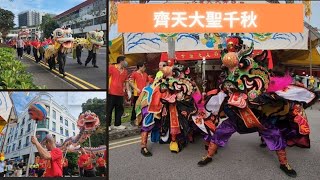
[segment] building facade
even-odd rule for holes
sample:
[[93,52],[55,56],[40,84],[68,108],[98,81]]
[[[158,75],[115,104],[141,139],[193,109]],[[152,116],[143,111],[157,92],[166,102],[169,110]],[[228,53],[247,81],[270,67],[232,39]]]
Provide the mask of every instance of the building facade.
[[61,27],[70,27],[73,31],[73,36],[76,37],[85,37],[87,32],[92,31],[98,30],[100,31],[104,31],[105,38],[103,39],[107,40],[106,35],[107,35],[106,28],[107,30],[106,23],[107,18],[106,13],[106,1],[104,0],[88,0],[58,15],[53,18],[56,19],[58,23]]
[[18,38],[18,35],[21,29],[24,28],[30,29],[29,30],[30,34],[29,35],[29,39],[30,39],[34,40],[37,36],[37,38],[41,38],[43,34],[43,31],[41,31],[39,26],[28,27],[22,26],[23,27],[13,29],[9,31],[8,35],[5,37],[8,39],[14,38]]
[[24,26],[36,26],[40,25],[42,21],[42,17],[44,14],[45,13],[34,11],[27,11],[23,12],[19,14],[18,15],[18,19],[19,27]]
[[47,110],[47,116],[46,120],[38,122],[36,130],[36,136],[40,142],[45,138],[47,134],[51,134],[55,139],[57,143],[62,143],[69,137],[75,136],[79,133],[79,129],[77,127],[77,119],[71,115],[65,107],[60,105],[53,101],[50,95],[46,93],[43,93],[33,99],[26,107],[24,112],[20,114],[17,122],[13,125],[9,126],[6,138],[4,142],[6,146],[5,146],[4,150],[6,159],[22,159],[26,162],[28,162],[29,155],[32,149],[33,154],[31,158],[31,163],[33,163],[36,152],[37,154],[37,149],[32,145],[31,141],[31,137],[34,133],[35,129],[35,121],[30,119],[27,110],[31,103],[36,102],[41,102],[46,106]]

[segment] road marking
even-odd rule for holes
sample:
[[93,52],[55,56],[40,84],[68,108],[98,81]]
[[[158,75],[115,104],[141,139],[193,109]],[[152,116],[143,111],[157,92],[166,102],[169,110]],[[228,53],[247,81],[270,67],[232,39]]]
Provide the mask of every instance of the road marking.
[[84,86],[73,80],[67,76],[65,77],[63,78],[65,78],[79,86],[84,89],[89,89],[89,88]]
[[109,150],[121,147],[133,144],[137,144],[137,143],[141,142],[140,139],[139,141],[135,141],[128,143],[123,144],[111,147],[109,147]]
[[[84,89],[90,89],[88,88],[85,86],[84,86],[81,84],[68,77],[64,77],[73,83]],[[42,61],[41,60],[39,64],[44,67],[49,68],[49,66],[48,66]],[[62,78],[62,77],[58,71],[56,70],[51,70],[56,73],[57,76]],[[28,57],[30,58],[34,61],[35,61],[34,58],[35,57]]]
[[112,146],[113,145],[122,143],[130,141],[137,140],[139,139],[140,141],[141,137],[135,137],[137,138],[133,138],[125,140],[112,143],[109,143],[109,146]]
[[[109,146],[109,150],[122,147],[130,145],[139,143],[140,141],[141,143],[141,137],[135,137],[137,138],[133,138],[129,139],[116,142],[110,143]],[[149,143],[150,141],[150,136],[148,139]],[[120,144],[120,145],[114,145],[116,144]],[[129,142],[127,141],[131,141],[133,142]],[[129,143],[125,143],[123,142],[127,142]],[[122,143],[123,143],[125,144],[121,144]],[[134,141],[135,140],[137,141]],[[113,147],[110,147],[111,146]]]
[[[66,72],[65,74],[68,76],[64,77],[66,79],[75,84],[83,89],[89,89],[90,86],[91,88],[96,89],[102,89],[92,84],[77,77],[71,74]],[[24,56],[30,59],[35,62],[35,58],[30,55],[24,54]],[[52,72],[61,78],[62,78],[62,77],[58,71],[56,70],[52,70]],[[40,65],[44,67],[49,68],[48,64],[47,66],[43,61],[40,61],[39,64]],[[89,86],[89,87],[85,87],[88,86]]]
[[71,74],[66,72],[67,75],[73,77],[74,79],[79,81],[95,89],[100,89],[100,88],[94,85],[79,78]]

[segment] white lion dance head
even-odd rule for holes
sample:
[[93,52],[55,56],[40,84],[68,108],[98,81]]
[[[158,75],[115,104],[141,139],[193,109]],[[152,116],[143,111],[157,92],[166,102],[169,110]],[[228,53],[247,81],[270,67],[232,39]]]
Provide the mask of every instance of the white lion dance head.
[[71,28],[64,29],[62,28],[58,28],[54,30],[52,34],[54,41],[57,42],[63,46],[63,47],[68,49],[72,48],[74,39],[72,36],[72,32]]

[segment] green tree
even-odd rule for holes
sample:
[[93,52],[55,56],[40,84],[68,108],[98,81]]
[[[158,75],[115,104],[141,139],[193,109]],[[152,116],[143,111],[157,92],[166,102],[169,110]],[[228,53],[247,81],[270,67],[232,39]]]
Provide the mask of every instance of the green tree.
[[13,13],[10,11],[0,8],[0,31],[2,35],[3,40],[7,35],[9,31],[13,28],[15,24],[14,23],[14,17],[15,17]]
[[55,20],[51,17],[49,17],[51,16],[47,14],[42,17],[42,23],[40,24],[40,28],[43,32],[44,36],[45,37],[47,38],[51,36],[52,32],[57,28],[59,28],[59,25],[56,20]]
[[66,154],[66,158],[68,159],[68,166],[72,171],[72,173],[74,169],[77,168],[78,168],[77,162],[78,160],[78,153],[74,152],[69,152]]
[[[96,113],[100,120],[100,125],[98,129],[91,135],[91,146],[93,147],[97,147],[101,145],[106,145],[106,118],[106,99],[101,99],[96,98],[92,99],[88,99],[87,102],[82,104],[82,111],[84,112],[90,110],[90,111]],[[89,145],[89,139],[88,139],[81,145],[88,147]]]

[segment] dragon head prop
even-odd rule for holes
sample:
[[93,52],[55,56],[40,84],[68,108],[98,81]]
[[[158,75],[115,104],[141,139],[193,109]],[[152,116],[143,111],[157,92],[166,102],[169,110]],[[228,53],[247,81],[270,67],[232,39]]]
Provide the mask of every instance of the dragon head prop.
[[77,127],[78,125],[79,129],[84,129],[86,131],[93,131],[98,128],[99,124],[100,126],[100,121],[98,116],[94,113],[90,111],[86,111],[86,112],[81,114],[77,122]]
[[104,38],[103,40],[104,34],[104,32],[102,31],[91,31],[87,33],[87,38],[91,44],[92,44],[97,47],[99,47],[103,45],[104,43]]
[[27,38],[28,37],[30,33],[29,29],[25,28],[23,28],[19,31],[18,35],[19,37],[23,37]]
[[30,105],[28,109],[28,113],[30,118],[37,121],[41,121],[46,119],[47,115],[47,110],[44,104],[40,103],[34,103]]
[[72,36],[72,32],[71,28],[64,29],[62,28],[58,28],[54,30],[52,34],[53,38],[55,42],[61,44],[64,48],[68,49],[72,48],[74,40],[74,38]]

